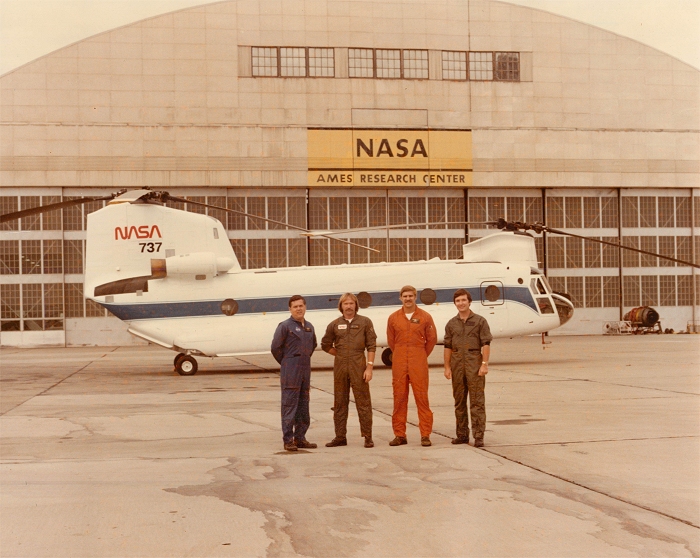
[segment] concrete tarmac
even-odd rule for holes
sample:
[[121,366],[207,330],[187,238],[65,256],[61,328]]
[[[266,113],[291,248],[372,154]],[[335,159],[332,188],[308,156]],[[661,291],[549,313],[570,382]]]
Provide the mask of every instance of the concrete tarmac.
[[484,449],[450,443],[455,426],[451,386],[442,373],[442,346],[431,355],[431,404],[435,417],[433,447],[421,447],[414,404],[409,407],[408,446],[390,447],[392,399],[390,370],[379,365],[371,384],[375,449],[363,449],[356,412],[351,404],[347,447],[325,448],[333,436],[332,358],[318,351],[313,358],[310,441],[318,442],[319,449],[287,453],[281,448],[279,368],[270,355],[238,359],[199,359],[200,370],[195,377],[180,377],[172,370],[173,353],[155,347],[0,350],[0,555],[4,557],[187,556],[700,556],[700,336],[686,335],[618,337],[556,337],[544,350],[538,337],[494,341],[486,391],[487,429]]

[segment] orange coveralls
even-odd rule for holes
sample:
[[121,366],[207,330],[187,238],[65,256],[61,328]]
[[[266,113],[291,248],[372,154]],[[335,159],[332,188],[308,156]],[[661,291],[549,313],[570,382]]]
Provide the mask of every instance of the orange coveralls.
[[389,346],[392,351],[392,378],[394,405],[392,424],[395,436],[406,437],[409,383],[411,385],[418,412],[420,433],[422,437],[431,435],[433,422],[433,414],[429,406],[428,391],[429,379],[427,358],[437,343],[437,333],[432,317],[424,310],[417,308],[409,321],[402,308],[390,315],[387,325],[387,337]]

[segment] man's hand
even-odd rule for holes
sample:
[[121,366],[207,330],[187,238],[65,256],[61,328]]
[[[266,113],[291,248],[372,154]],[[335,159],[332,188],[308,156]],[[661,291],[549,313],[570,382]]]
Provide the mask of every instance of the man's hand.
[[478,374],[480,376],[485,376],[488,372],[488,365],[486,362],[482,362]]
[[371,381],[373,374],[373,367],[369,365],[368,365],[365,370],[363,374],[363,378],[366,383],[368,383]]
[[336,356],[337,354],[337,350],[335,348],[331,348],[330,350],[329,348],[328,354],[333,355],[331,356]]
[[445,378],[449,380],[452,376],[452,373],[451,368],[445,368],[444,373]]

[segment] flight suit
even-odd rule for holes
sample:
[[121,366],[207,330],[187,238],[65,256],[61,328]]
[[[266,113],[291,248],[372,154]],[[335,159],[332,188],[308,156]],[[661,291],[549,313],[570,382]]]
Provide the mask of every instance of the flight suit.
[[433,414],[429,406],[428,392],[429,380],[427,359],[437,342],[437,335],[432,317],[424,310],[417,308],[409,321],[402,308],[390,315],[387,325],[387,339],[392,352],[392,379],[394,402],[394,408],[392,416],[392,425],[395,436],[406,437],[406,429],[409,383],[412,388],[418,412],[420,437],[429,436],[432,431]]
[[310,358],[316,346],[317,342],[313,325],[306,320],[304,325],[290,317],[278,325],[271,344],[271,352],[277,362],[281,364],[280,376],[281,388],[281,419],[284,443],[290,445],[293,441],[303,441],[310,424],[309,404],[310,394]]
[[[485,377],[478,374],[482,361],[481,348],[485,345],[489,345],[493,338],[487,320],[472,312],[466,320],[462,321],[458,315],[448,321],[445,332],[444,347],[452,350],[450,361],[452,376],[453,395],[455,400],[456,432],[458,438],[469,438],[469,427],[468,418],[471,413],[472,431],[475,439],[483,439],[486,421],[485,404]],[[467,397],[471,405],[468,412],[467,408]]]
[[363,377],[366,366],[365,351],[376,352],[376,336],[371,319],[357,314],[350,323],[342,316],[332,321],[328,326],[321,342],[322,349],[328,353],[332,347],[336,349],[334,364],[334,413],[335,435],[339,438],[346,438],[350,388],[352,387],[359,419],[362,437],[372,437],[372,410],[369,383],[365,382]]

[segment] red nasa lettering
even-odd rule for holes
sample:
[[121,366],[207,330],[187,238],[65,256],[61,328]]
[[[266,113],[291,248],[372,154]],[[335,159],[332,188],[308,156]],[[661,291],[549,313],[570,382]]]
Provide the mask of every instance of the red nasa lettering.
[[156,237],[163,238],[157,225],[142,225],[138,227],[134,226],[128,227],[115,227],[115,240],[124,239],[130,239],[133,237],[140,239],[150,239]]

